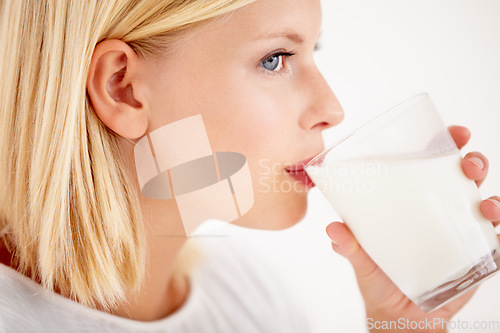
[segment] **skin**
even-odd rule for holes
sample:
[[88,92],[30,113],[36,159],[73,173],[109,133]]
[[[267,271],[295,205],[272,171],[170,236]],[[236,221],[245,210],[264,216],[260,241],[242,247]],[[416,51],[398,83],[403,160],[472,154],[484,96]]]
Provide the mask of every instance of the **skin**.
[[[87,84],[87,89],[96,113],[103,123],[123,138],[121,150],[130,167],[129,173],[134,178],[133,142],[153,130],[174,121],[201,113],[213,150],[240,152],[248,158],[254,189],[255,203],[251,211],[234,223],[247,227],[267,229],[281,229],[293,225],[303,217],[307,207],[307,188],[297,183],[293,191],[273,190],[273,184],[295,183],[294,179],[283,172],[286,166],[309,158],[324,149],[320,132],[339,123],[343,117],[342,107],[313,62],[313,53],[320,33],[321,13],[319,0],[260,0],[221,19],[193,28],[171,49],[155,57],[141,58],[127,44],[117,40],[107,40],[97,45],[91,63]],[[173,269],[175,260],[186,240],[182,237],[163,237],[183,233],[182,223],[174,202],[154,201],[141,196],[141,208],[144,213],[149,253],[144,287],[138,294],[130,295],[128,304],[113,310],[113,314],[138,320],[155,320],[171,314],[183,304],[189,292],[189,284],[185,278],[174,278]],[[422,316],[416,309],[411,307],[389,280],[377,274],[367,274],[378,269],[366,256],[348,230],[337,224],[329,226],[328,233],[342,249],[338,251],[350,260],[356,270],[366,303],[368,314],[386,318],[405,316],[410,318]],[[488,161],[477,152],[464,159],[464,172],[480,183],[486,175]],[[261,61],[279,51],[294,52],[295,56],[283,57],[283,67],[274,73],[262,66]],[[483,213],[494,221],[500,219],[500,209],[490,202],[482,203]],[[467,129],[456,127],[454,137],[457,142],[467,142]],[[390,292],[390,300],[380,305],[375,302],[379,289]],[[470,159],[475,156],[480,158],[486,166],[481,169]],[[451,316],[460,306],[454,306],[445,316]],[[268,172],[269,166],[276,166],[272,172]]]

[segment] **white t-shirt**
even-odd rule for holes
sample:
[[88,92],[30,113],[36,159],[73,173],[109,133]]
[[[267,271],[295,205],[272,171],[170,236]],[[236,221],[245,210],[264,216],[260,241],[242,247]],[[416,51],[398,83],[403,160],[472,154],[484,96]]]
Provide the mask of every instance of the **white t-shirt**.
[[232,241],[216,239],[196,239],[197,247],[203,251],[204,260],[198,264],[190,277],[190,292],[186,301],[177,311],[163,319],[151,322],[140,322],[116,316],[87,307],[54,293],[45,292],[40,285],[9,267],[0,264],[0,332],[166,332],[185,333],[234,332],[298,332],[302,333],[310,331],[307,321],[292,293],[284,286],[283,281],[274,280],[271,267],[260,259],[240,249]]

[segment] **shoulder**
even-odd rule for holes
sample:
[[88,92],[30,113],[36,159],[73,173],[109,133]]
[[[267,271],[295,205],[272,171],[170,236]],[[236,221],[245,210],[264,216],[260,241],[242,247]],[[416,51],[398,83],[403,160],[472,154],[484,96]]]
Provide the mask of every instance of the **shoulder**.
[[58,294],[45,290],[42,286],[10,267],[0,264],[0,333],[7,332],[65,332],[70,331],[77,332],[120,332],[113,323],[102,319],[98,311],[83,306]]
[[8,266],[0,264],[0,331],[11,332],[16,332],[29,331],[39,326],[44,319],[44,315],[47,310],[46,304],[39,304],[43,300],[39,296],[44,292],[43,288],[25,276]]
[[309,326],[301,307],[293,292],[284,281],[269,261],[257,251],[253,251],[246,240],[238,235],[222,237],[200,238],[195,240],[195,244],[202,253],[203,261],[199,266],[193,278],[207,295],[206,299],[213,300],[223,313],[227,308],[232,316],[239,316],[238,320],[239,324],[238,331],[251,332],[307,332]]
[[309,326],[299,303],[294,297],[294,292],[288,288],[270,262],[253,250],[248,241],[238,235],[229,235],[224,237],[191,238],[190,242],[200,254],[201,258],[190,276],[192,291],[187,303],[178,313],[154,324],[135,323],[90,309],[56,294],[44,291],[42,287],[18,272],[4,265],[0,265],[0,332],[19,332],[42,331],[46,332],[75,331],[121,332],[126,331],[155,331],[169,329],[178,332],[268,332],[310,332]]

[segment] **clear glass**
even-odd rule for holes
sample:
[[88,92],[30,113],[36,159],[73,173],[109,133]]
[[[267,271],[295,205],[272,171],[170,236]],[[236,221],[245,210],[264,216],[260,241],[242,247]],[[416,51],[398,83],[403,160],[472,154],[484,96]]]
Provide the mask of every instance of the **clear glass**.
[[492,224],[483,217],[479,209],[481,198],[475,183],[465,177],[461,167],[461,155],[428,95],[424,93],[413,97],[384,113],[361,127],[315,158],[305,166],[306,172],[334,207],[368,254],[404,293],[425,312],[433,311],[499,271],[500,259],[498,251],[500,244]]

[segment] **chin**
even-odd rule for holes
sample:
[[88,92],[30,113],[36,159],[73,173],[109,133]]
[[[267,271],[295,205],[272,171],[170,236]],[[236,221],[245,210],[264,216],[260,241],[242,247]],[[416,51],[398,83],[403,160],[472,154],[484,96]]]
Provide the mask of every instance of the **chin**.
[[297,193],[294,197],[286,207],[288,208],[282,214],[287,217],[283,219],[283,225],[276,230],[283,230],[292,227],[302,220],[305,216],[307,211],[307,192],[300,192],[302,193]]
[[254,224],[251,228],[280,231],[278,230],[285,230],[294,226],[304,218],[307,210],[307,192],[295,193],[289,193],[283,198],[274,201],[273,204],[267,205],[266,210],[267,214],[265,213],[261,218],[264,223]]
[[284,230],[294,226],[304,218],[307,210],[307,206],[308,188],[304,186],[304,188],[297,191],[283,192],[274,192],[270,195],[257,195],[255,198],[254,206],[243,216],[232,222],[234,224],[245,228],[267,230]]

